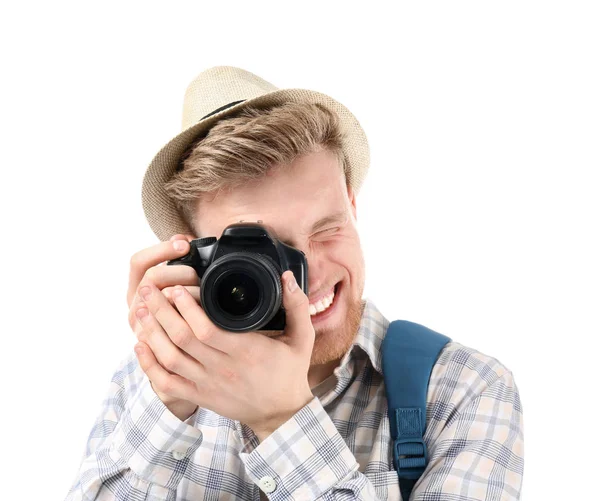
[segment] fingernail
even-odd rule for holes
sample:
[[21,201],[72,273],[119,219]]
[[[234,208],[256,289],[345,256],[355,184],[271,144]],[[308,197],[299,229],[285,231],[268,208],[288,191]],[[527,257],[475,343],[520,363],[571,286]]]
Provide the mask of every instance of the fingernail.
[[179,251],[183,251],[186,247],[187,242],[186,242],[182,240],[178,240],[172,243],[175,250]]
[[294,292],[298,287],[294,274],[291,271],[288,278],[288,289],[290,292]]
[[140,355],[143,353],[143,347],[142,349],[141,345],[136,345],[134,349],[137,354]]
[[136,311],[136,315],[139,320],[142,321],[147,317],[148,313],[148,309],[144,308],[141,308]]
[[179,287],[176,287],[173,291],[172,293],[173,297],[178,298],[176,297],[181,297],[183,293],[183,289]]
[[144,286],[146,287],[142,287],[139,292],[143,300],[148,300],[151,294],[151,290],[150,287]]

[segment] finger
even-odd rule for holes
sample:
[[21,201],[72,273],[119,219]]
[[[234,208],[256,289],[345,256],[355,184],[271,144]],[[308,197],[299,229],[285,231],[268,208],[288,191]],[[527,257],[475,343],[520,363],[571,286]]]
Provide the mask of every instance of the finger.
[[[173,343],[156,319],[149,312],[147,307],[141,307],[136,314],[142,328],[138,335],[138,340],[146,343],[151,348],[155,355],[157,360],[168,372],[181,375],[187,379],[194,381],[198,381],[202,378],[204,378],[206,373],[202,364],[198,360],[193,358]],[[186,337],[191,340],[195,339],[192,332],[176,334],[182,338]]]
[[135,350],[140,366],[151,382],[154,389],[159,392],[179,399],[192,401],[197,391],[197,387],[195,383],[176,374],[171,374],[161,367],[153,353],[151,348],[144,343],[140,342],[135,346]]
[[190,242],[197,237],[194,236],[189,234],[177,234],[170,237],[169,241],[174,242],[172,241],[179,240],[186,240]]
[[240,345],[247,341],[238,333],[231,332],[221,329],[213,324],[199,304],[197,304],[195,298],[190,295],[185,288],[176,286],[172,294],[176,307],[183,318],[192,330],[195,337],[204,344],[229,355],[236,353]]
[[[215,327],[205,315],[202,325],[191,326],[178,310],[182,307],[176,303],[177,310],[169,302],[161,292],[150,282],[143,281],[140,290],[147,289],[148,295],[141,294],[150,313],[149,317],[156,323],[156,330],[162,333],[171,343],[180,348],[203,365],[212,367],[224,364],[223,358],[227,356],[222,350],[206,343],[195,334],[197,332],[215,331]],[[204,314],[192,296],[188,295],[189,301]],[[207,333],[204,337],[211,337]],[[178,286],[177,289],[185,290]],[[172,295],[175,296],[175,290]]]
[[[143,325],[138,319],[135,313],[136,313],[137,309],[132,309],[132,315],[134,324],[132,327],[134,333],[139,342],[145,341],[148,342],[148,338],[147,334],[142,334],[143,330]],[[165,369],[167,372],[172,374],[172,372],[167,369]],[[144,307],[143,303],[140,303],[141,306]]]
[[199,278],[196,272],[192,267],[185,265],[177,265],[173,266],[156,266],[149,269],[145,274],[142,280],[147,280],[153,283],[157,288],[161,290],[167,287],[171,287],[176,285],[191,286],[199,286]]
[[[189,243],[186,239],[172,241],[162,242],[138,252],[131,257],[130,264],[129,282],[127,296],[127,303],[130,308],[139,284],[147,271],[151,268],[165,261],[181,257],[190,251]],[[186,266],[180,266],[180,268],[190,268]]]
[[293,273],[289,269],[282,274],[283,288],[283,303],[286,315],[284,335],[281,339],[292,346],[297,346],[303,350],[307,350],[312,351],[314,343],[315,333],[310,316],[309,309],[309,299],[297,283]]
[[[149,280],[155,284],[163,293],[168,298],[173,286],[178,285],[189,287],[190,293],[200,301],[200,291],[198,285],[199,279],[194,269],[188,266],[160,266],[149,269],[143,278]],[[133,329],[136,323],[135,314],[141,300],[136,292],[131,304],[128,319],[130,325]]]
[[128,312],[128,321],[130,326],[133,331],[137,334],[136,330],[140,328],[140,325],[136,317],[136,313],[142,303],[141,299],[137,293],[133,299]]
[[[194,286],[186,286],[184,287],[187,291],[194,299],[200,305],[200,287]],[[174,290],[176,286],[170,286],[172,287],[167,287],[162,290],[163,295],[168,299],[171,305],[174,305],[174,299],[172,296]]]
[[[199,280],[195,271],[190,266],[157,266],[149,270],[144,276],[158,285],[157,287],[164,290],[175,285],[181,285],[188,286],[192,289],[197,286]],[[135,294],[131,303],[128,318],[130,325],[133,329],[136,323],[135,312],[140,301],[139,295]],[[192,295],[199,297],[199,288],[198,291],[191,291]]]

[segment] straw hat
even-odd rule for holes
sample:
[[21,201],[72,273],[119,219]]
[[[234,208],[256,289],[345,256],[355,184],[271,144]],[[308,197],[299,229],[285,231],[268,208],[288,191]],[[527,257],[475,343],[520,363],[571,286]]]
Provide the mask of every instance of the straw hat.
[[349,170],[348,179],[355,192],[359,191],[367,172],[369,164],[369,148],[365,134],[358,121],[347,108],[327,95],[318,92],[302,89],[279,89],[270,83],[247,71],[235,67],[221,66],[209,69],[199,74],[189,85],[184,96],[182,126],[182,132],[167,143],[156,155],[150,164],[144,176],[142,187],[142,203],[145,215],[153,231],[161,241],[165,241],[177,233],[193,233],[178,210],[174,202],[164,190],[164,185],[171,177],[177,168],[182,155],[191,143],[201,135],[205,135],[210,128],[219,120],[235,114],[239,110],[249,105],[268,106],[283,104],[288,102],[320,104],[338,115],[345,136],[343,148]]

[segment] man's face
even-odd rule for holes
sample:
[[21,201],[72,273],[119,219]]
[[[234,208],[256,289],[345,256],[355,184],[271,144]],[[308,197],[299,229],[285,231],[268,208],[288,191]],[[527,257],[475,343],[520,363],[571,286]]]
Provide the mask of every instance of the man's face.
[[318,365],[340,359],[350,347],[359,326],[362,313],[362,294],[364,289],[365,273],[364,259],[356,226],[356,200],[353,192],[347,186],[336,156],[327,150],[297,158],[289,167],[271,169],[266,177],[232,190],[224,190],[216,197],[203,193],[196,208],[200,235],[220,237],[226,226],[240,221],[253,222],[260,220],[272,230],[278,239],[304,252],[308,261],[309,299],[311,305],[315,305],[323,298],[330,298],[335,287],[333,302],[324,311],[311,317],[316,334],[311,365]]

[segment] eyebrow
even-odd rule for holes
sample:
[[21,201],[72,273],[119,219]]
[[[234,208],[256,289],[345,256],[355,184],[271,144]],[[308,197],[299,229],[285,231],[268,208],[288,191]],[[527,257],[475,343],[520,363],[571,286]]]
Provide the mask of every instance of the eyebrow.
[[334,223],[339,223],[346,222],[348,218],[348,214],[346,210],[343,210],[330,215],[323,218],[316,222],[311,229],[311,233],[314,233],[327,226]]

